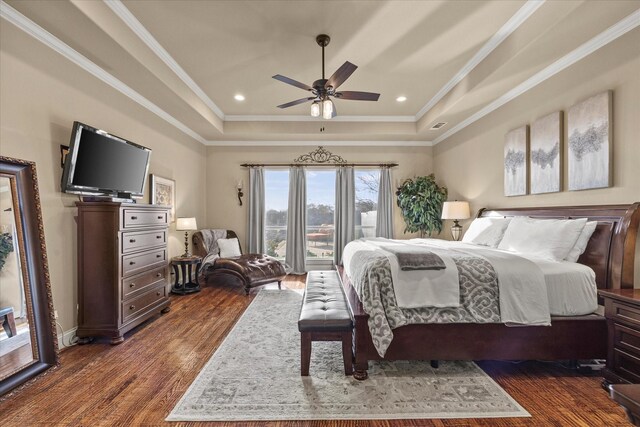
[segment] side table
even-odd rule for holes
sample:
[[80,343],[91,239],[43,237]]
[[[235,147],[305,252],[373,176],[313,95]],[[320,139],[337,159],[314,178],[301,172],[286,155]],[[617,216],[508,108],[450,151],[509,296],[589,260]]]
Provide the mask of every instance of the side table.
[[[188,257],[175,257],[170,260],[175,274],[175,282],[172,287],[171,292],[176,294],[183,295],[198,292],[200,291],[200,287],[198,283],[198,272],[203,258],[195,256]],[[191,280],[193,267],[195,266],[195,282]]]
[[608,328],[608,352],[606,368],[601,372],[604,378],[603,387],[609,391],[609,384],[628,383],[640,383],[640,289],[608,289],[597,292],[604,300],[605,312]]

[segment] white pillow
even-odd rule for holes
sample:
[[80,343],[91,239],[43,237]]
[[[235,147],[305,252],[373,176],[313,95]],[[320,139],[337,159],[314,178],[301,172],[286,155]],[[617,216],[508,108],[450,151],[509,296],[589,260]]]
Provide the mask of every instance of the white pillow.
[[508,226],[503,238],[497,248],[538,257],[559,261],[564,260],[575,245],[587,222],[587,218],[571,220],[551,219],[537,219],[522,217],[514,217]]
[[581,254],[585,252],[588,243],[597,226],[597,221],[590,221],[586,223],[586,224],[576,243],[569,253],[565,260],[571,262],[577,262],[577,261]]
[[241,256],[241,253],[238,238],[232,238],[230,239],[218,239],[217,242],[220,250],[219,254],[221,258],[225,258],[236,257]]
[[463,237],[462,242],[477,244],[497,248],[512,218],[492,218],[486,217],[484,218],[477,218],[473,220]]

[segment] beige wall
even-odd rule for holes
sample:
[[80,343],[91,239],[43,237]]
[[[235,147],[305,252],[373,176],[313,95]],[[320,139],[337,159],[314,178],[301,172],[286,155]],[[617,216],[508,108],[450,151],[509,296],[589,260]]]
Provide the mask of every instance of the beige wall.
[[[617,40],[514,100],[434,147],[434,167],[436,174],[449,189],[450,198],[469,200],[474,211],[483,207],[549,206],[627,203],[640,201],[640,30],[635,30]],[[537,118],[558,110],[567,111],[570,106],[590,96],[606,90],[613,90],[613,187],[609,188],[512,197],[503,197],[503,140],[507,132],[524,124],[530,124]],[[636,287],[640,287],[640,246],[636,256]],[[567,179],[565,154],[564,174],[565,190]],[[565,142],[567,137],[565,113]]]
[[[300,155],[307,153],[317,148],[312,146],[301,146],[299,147],[209,147],[207,154],[207,223],[213,228],[226,228],[235,230],[246,248],[247,231],[247,187],[245,189],[244,206],[238,206],[236,184],[241,178],[248,188],[248,170],[239,166],[243,163],[264,163],[291,162]],[[331,147],[326,148],[350,162],[396,162],[400,165],[392,170],[392,183],[394,187],[403,179],[432,173],[432,147]],[[396,206],[394,212],[395,237],[401,238],[411,236],[403,234],[404,225],[400,212]]]
[[[205,165],[206,147],[187,137],[157,117],[56,54],[16,33],[3,33],[0,57],[0,155],[36,161],[54,304],[59,314],[59,322],[66,331],[76,325],[76,248],[75,203],[77,197],[59,192],[61,175],[59,144],[68,145],[73,121],[78,120],[132,140],[153,150],[149,172],[176,180],[177,193],[177,216],[195,216],[201,225],[205,222]],[[182,233],[172,231],[169,250],[171,257],[183,253]],[[141,203],[149,203],[146,194]]]

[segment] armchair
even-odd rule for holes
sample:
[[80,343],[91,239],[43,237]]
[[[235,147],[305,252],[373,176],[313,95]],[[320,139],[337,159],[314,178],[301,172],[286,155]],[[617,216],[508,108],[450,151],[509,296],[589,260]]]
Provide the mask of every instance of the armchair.
[[281,262],[274,258],[264,254],[242,254],[236,257],[220,258],[217,240],[221,238],[238,238],[233,230],[209,229],[196,232],[192,235],[193,249],[193,254],[204,258],[200,272],[200,279],[207,283],[218,279],[239,281],[243,284],[245,292],[248,295],[251,288],[278,281],[278,287],[281,288],[281,281],[287,275]]

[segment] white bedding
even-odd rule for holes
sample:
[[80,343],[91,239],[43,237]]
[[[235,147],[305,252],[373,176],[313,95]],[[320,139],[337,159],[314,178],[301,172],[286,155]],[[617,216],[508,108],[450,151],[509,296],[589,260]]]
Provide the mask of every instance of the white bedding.
[[596,311],[598,307],[597,298],[597,286],[595,280],[595,272],[590,268],[582,264],[571,262],[556,262],[548,260],[537,259],[533,261],[541,268],[545,277],[550,313],[555,316],[573,316],[590,314]]
[[[436,239],[412,239],[401,241],[404,243],[433,245],[445,248],[465,251],[487,258],[494,266],[503,285],[514,278],[520,283],[514,291],[513,285],[508,289],[501,288],[501,309],[503,318],[507,323],[536,324],[547,324],[547,314],[558,316],[572,316],[589,314],[597,311],[597,288],[593,270],[582,264],[563,261],[559,262],[541,258],[527,257],[509,252],[461,242],[454,242]],[[444,270],[439,271],[410,271],[411,275],[403,277],[414,281],[405,291],[395,292],[399,302],[405,296],[409,296],[413,302],[412,307],[429,306],[439,306],[424,302],[432,300],[439,291],[442,298],[442,288],[436,285]],[[356,250],[372,249],[370,242],[359,240],[349,244],[344,253],[344,265],[348,275],[351,257]],[[537,276],[539,271],[544,282],[544,290],[535,290],[537,285],[522,281],[522,268],[529,270],[529,274]],[[540,307],[540,295],[544,295],[546,290],[547,307]],[[449,292],[443,296],[450,299],[454,296]],[[417,284],[422,284],[422,294],[417,293],[420,288]],[[534,283],[541,279],[532,277]],[[393,276],[394,288],[397,279]],[[535,264],[536,268],[532,268],[530,264]],[[421,277],[422,281],[416,278]]]
[[441,251],[436,253],[445,262],[446,268],[441,270],[424,270],[404,271],[399,268],[397,257],[383,248],[387,246],[411,244],[410,240],[395,240],[380,238],[371,238],[369,239],[360,239],[349,243],[343,254],[343,262],[346,267],[350,265],[353,254],[360,250],[379,251],[385,255],[389,261],[397,305],[402,308],[439,307],[458,307],[460,303],[460,290],[458,272],[455,262],[451,258]]

